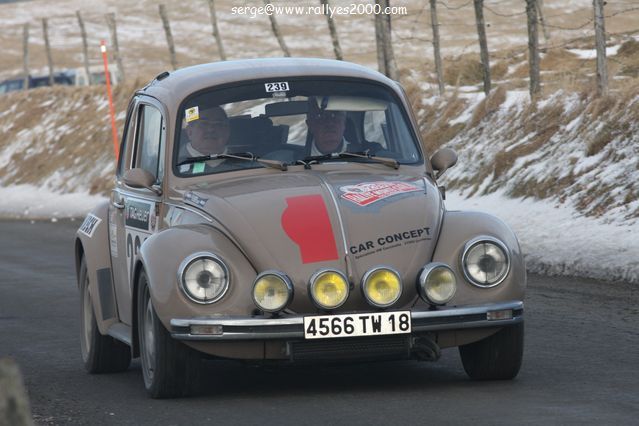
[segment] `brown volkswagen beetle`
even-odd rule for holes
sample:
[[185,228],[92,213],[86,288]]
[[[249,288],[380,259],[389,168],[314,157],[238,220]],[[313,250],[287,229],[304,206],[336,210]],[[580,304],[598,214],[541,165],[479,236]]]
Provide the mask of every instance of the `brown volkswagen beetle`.
[[134,95],[128,108],[112,196],[89,214],[76,234],[75,253],[81,302],[81,351],[86,369],[91,373],[125,371],[133,357],[140,357],[145,386],[152,398],[189,394],[198,376],[198,363],[202,356],[258,361],[346,361],[404,359],[437,361],[443,348],[458,346],[465,370],[472,379],[512,379],[518,374],[523,354],[523,303],[526,281],[524,262],[516,236],[503,222],[487,214],[446,210],[438,178],[458,160],[454,152],[443,148],[429,158],[425,152],[406,96],[399,84],[370,69],[347,62],[315,59],[267,59],[220,62],[163,73]]

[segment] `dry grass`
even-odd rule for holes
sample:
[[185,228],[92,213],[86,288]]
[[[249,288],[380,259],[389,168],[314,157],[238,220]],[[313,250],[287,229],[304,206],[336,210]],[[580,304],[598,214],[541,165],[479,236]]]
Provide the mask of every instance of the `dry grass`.
[[619,64],[619,74],[623,76],[631,77],[635,78],[639,77],[639,41],[631,39],[621,45],[615,59]]
[[517,159],[533,153],[549,142],[559,129],[562,123],[563,107],[560,103],[550,103],[540,110],[537,110],[536,104],[531,105],[522,117],[524,134],[528,134],[532,133],[533,137],[525,144],[521,144],[512,149],[498,153],[495,157],[494,166],[494,177],[498,178],[511,168]]
[[500,61],[495,64],[491,66],[491,79],[496,80],[500,80],[505,78],[507,74],[509,66],[507,62],[503,61]]
[[576,179],[574,175],[571,172],[569,175],[558,179],[551,177],[539,180],[531,179],[515,182],[513,188],[509,191],[509,195],[515,198],[522,198],[531,197],[539,199],[545,199],[557,194],[560,189],[568,187],[574,184]]
[[[0,120],[0,126],[4,125],[6,130],[0,143],[0,149],[18,139],[18,133],[24,129],[36,129],[40,126],[51,126],[52,131],[59,132],[59,128],[63,123],[70,131],[51,140],[45,129],[35,133],[23,143],[10,159],[10,167],[0,168],[0,180],[4,185],[19,184],[39,184],[60,170],[75,169],[80,176],[94,176],[93,180],[85,183],[92,193],[105,193],[111,184],[110,179],[100,178],[94,167],[104,168],[105,161],[111,161],[114,157],[107,109],[99,109],[96,101],[102,99],[104,88],[100,86],[81,88],[63,87],[59,86],[51,88],[46,87],[24,92],[16,92],[0,98],[0,110],[5,110],[16,104],[16,111],[27,112],[13,116],[11,126],[7,126],[6,117]],[[114,93],[117,111],[124,111],[133,91],[132,85],[118,86]],[[47,120],[52,110],[56,112],[56,122]],[[71,108],[72,105],[83,105],[82,110]],[[118,128],[122,128],[123,123],[119,121]],[[51,147],[43,151],[43,146]]]
[[506,99],[506,92],[504,88],[500,86],[491,91],[488,97],[482,100],[479,105],[475,109],[470,124],[471,128],[476,126],[489,115],[497,111]]
[[462,55],[461,57],[455,58],[446,58],[444,62],[444,80],[447,85],[454,86],[462,86],[475,85],[481,83],[483,80],[483,71],[482,66],[477,57],[477,55]]
[[422,114],[419,119],[418,124],[426,152],[433,153],[440,147],[452,139],[466,128],[465,123],[450,124],[451,121],[464,111],[467,106],[467,101],[459,97],[455,92],[434,105],[421,107]]

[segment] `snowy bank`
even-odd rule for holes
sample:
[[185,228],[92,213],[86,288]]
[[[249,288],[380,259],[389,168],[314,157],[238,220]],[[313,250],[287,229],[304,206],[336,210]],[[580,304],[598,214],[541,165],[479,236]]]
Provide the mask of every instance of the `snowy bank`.
[[97,204],[107,198],[101,195],[91,195],[87,192],[75,193],[57,193],[35,186],[26,184],[7,187],[0,187],[0,198],[2,202],[0,206],[0,218],[23,219],[53,219],[83,217]]
[[[449,210],[473,210],[486,212],[495,215],[508,224],[517,234],[526,259],[527,269],[532,272],[554,275],[566,275],[581,276],[604,280],[621,280],[639,283],[639,222],[629,226],[606,224],[602,220],[585,217],[566,205],[555,207],[546,202],[523,199],[512,199],[497,193],[465,199],[459,192],[448,191],[446,205]],[[0,188],[0,199],[4,200],[0,207],[0,218],[14,218],[31,219],[81,217],[107,197],[85,193],[56,193],[29,185]]]
[[473,210],[487,212],[500,218],[514,230],[520,242],[526,261],[527,271],[552,275],[567,275],[582,276],[604,280],[622,280],[639,284],[639,223],[625,226],[606,223],[602,220],[583,216],[568,205],[553,206],[549,203],[530,199],[512,199],[496,193],[466,199],[457,192],[448,190],[446,204],[448,210]]

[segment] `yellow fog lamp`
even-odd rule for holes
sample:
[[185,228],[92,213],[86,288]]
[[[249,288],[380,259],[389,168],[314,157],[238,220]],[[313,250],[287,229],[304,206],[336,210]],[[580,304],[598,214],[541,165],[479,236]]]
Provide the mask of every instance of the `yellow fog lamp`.
[[378,307],[387,307],[395,303],[400,297],[402,293],[402,286],[400,277],[398,272],[388,267],[381,266],[372,269],[365,274],[362,280],[362,291],[369,304]]
[[427,302],[436,305],[443,305],[451,300],[455,294],[457,285],[455,274],[449,266],[443,263],[428,263],[421,271],[418,278],[418,291],[421,297]]
[[289,277],[282,273],[277,271],[265,271],[258,275],[254,283],[252,293],[253,301],[260,310],[267,312],[277,312],[286,308],[293,298],[293,285]]
[[311,277],[309,284],[309,293],[313,301],[319,308],[326,309],[335,309],[342,305],[347,299],[349,295],[349,285],[348,281],[342,273],[332,270],[320,270]]

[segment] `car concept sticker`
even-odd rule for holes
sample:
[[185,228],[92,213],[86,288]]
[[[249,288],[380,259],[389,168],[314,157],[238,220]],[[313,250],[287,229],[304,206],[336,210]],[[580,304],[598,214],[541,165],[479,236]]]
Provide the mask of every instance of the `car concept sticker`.
[[92,214],[88,214],[81,226],[79,230],[82,233],[86,235],[90,238],[92,237],[95,230],[99,224],[102,220],[96,216]]
[[298,245],[300,252],[302,263],[311,263],[338,259],[338,255],[332,227],[326,206],[321,195],[307,195],[286,198],[287,206],[284,210],[281,217],[281,226],[290,239]]
[[354,255],[356,259],[375,253],[384,251],[398,247],[408,245],[427,240],[431,240],[431,231],[430,227],[421,227],[385,235],[366,241],[355,244],[349,247],[350,253]]
[[423,188],[410,183],[395,181],[379,181],[377,182],[369,182],[352,185],[343,186],[338,189],[341,191],[341,198],[351,202],[360,206],[367,206],[371,204],[395,195],[418,191],[422,191]]

